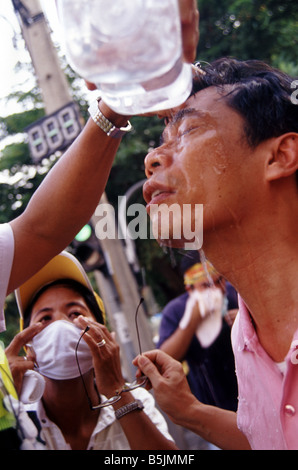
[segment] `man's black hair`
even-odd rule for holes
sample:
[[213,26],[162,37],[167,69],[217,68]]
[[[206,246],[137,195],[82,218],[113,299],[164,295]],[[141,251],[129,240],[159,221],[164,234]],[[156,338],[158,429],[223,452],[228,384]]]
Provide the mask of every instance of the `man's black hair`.
[[[245,132],[249,145],[255,147],[265,140],[291,132],[298,133],[298,105],[293,103],[291,99],[293,92],[292,84],[295,79],[261,61],[255,60],[242,61],[231,58],[221,58],[201,68],[204,73],[198,73],[194,79],[192,95],[203,89],[214,86],[222,90],[227,104],[245,119]],[[227,89],[227,84],[234,87]]]

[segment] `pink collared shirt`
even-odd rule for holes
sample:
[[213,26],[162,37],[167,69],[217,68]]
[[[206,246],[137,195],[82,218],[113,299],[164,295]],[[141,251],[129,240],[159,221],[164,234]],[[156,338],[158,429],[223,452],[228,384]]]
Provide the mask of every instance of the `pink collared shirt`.
[[232,333],[232,340],[237,373],[239,402],[237,416],[238,427],[246,436],[253,450],[298,450],[298,331],[295,333],[290,350],[285,360],[287,368],[283,374],[279,367],[268,355],[259,342],[258,338],[249,313],[243,301],[239,298],[239,312],[234,323]]

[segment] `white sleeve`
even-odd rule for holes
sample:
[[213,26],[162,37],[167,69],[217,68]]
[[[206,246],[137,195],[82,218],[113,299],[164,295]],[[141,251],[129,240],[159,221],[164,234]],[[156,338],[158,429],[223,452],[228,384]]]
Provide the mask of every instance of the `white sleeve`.
[[167,422],[161,413],[156,407],[155,401],[152,395],[145,389],[140,387],[136,389],[131,392],[137,399],[141,400],[144,406],[144,411],[148,416],[160,432],[169,440],[174,441],[173,437],[169,434]]
[[5,300],[7,294],[7,290],[10,277],[13,259],[14,253],[14,238],[12,229],[9,224],[0,224],[0,332],[6,330],[5,322],[4,311],[3,311]]

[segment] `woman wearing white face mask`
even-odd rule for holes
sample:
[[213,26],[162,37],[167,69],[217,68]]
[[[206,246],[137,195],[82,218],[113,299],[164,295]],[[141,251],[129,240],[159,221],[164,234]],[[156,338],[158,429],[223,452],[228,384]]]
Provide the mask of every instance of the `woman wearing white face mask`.
[[[26,395],[23,377],[26,371],[34,368],[44,379],[44,389],[42,397],[27,408],[36,412],[42,429],[41,435],[47,450],[83,450],[176,449],[163,418],[155,408],[153,397],[141,387],[128,392],[122,374],[118,346],[114,337],[103,324],[103,306],[101,300],[95,297],[86,275],[81,266],[74,257],[65,252],[55,258],[16,292],[20,312],[24,319],[25,330],[18,334],[6,351],[13,375],[21,397]],[[23,360],[18,354],[21,347],[27,345],[27,360]]]

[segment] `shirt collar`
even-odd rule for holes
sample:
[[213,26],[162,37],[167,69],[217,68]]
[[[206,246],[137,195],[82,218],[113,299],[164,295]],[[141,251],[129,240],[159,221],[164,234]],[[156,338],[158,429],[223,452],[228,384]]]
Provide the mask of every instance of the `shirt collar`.
[[[112,407],[105,407],[101,409],[98,421],[92,434],[94,435],[101,431],[112,424],[116,420],[114,411]],[[27,411],[32,410],[36,411],[38,418],[42,424],[43,427],[50,427],[55,425],[47,416],[41,399],[39,402],[28,406],[26,406]],[[102,402],[107,400],[106,396],[101,395]]]
[[238,344],[238,349],[242,351],[245,350],[252,351],[250,352],[256,351],[258,340],[252,318],[246,305],[241,297],[239,295],[239,310],[238,319],[239,325]]
[[[242,351],[246,350],[252,352],[256,352],[260,351],[261,346],[259,342],[258,338],[253,322],[253,320],[247,307],[243,300],[239,295],[239,303],[238,326],[238,333],[237,337],[238,341],[238,350]],[[285,359],[294,363],[295,360],[298,365],[298,329],[294,335],[290,349]]]

